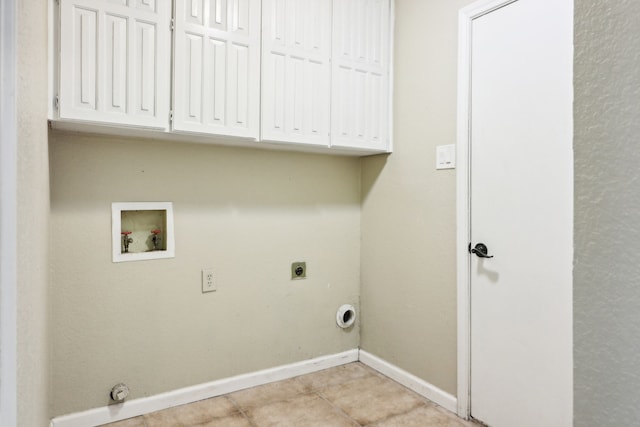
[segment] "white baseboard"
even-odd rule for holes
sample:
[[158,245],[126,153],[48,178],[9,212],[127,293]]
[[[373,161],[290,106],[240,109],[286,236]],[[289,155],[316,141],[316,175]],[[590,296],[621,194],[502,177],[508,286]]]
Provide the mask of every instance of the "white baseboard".
[[51,420],[51,427],[81,427],[94,426],[113,422],[176,406],[214,397],[252,387],[299,376],[357,361],[359,353],[357,349],[330,355],[269,369],[259,371],[180,389],[144,398],[136,399],[122,403],[57,417]]
[[457,414],[457,401],[456,397],[402,369],[387,362],[382,359],[363,350],[359,350],[359,360],[370,367],[430,400],[452,412]]

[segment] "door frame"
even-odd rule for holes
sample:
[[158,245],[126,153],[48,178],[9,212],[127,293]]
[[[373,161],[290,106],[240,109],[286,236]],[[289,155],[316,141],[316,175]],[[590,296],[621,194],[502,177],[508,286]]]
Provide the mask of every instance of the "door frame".
[[470,147],[471,66],[472,26],[473,20],[519,0],[479,0],[459,10],[458,27],[458,73],[457,96],[456,187],[456,229],[457,301],[457,415],[468,420],[471,414],[470,384],[471,366],[471,343],[470,256],[468,250],[470,239]]

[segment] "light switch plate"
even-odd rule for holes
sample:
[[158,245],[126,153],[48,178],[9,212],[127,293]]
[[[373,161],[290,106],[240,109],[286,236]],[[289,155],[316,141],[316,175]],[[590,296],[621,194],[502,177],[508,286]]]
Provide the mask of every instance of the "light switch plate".
[[455,144],[448,145],[441,145],[436,147],[436,170],[449,169],[455,169]]

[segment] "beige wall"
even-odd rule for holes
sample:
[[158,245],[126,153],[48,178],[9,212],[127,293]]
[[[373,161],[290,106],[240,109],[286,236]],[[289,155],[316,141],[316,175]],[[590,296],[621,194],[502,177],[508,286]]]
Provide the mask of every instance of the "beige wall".
[[[51,138],[51,234],[52,388],[52,416],[107,405],[109,388],[121,381],[131,386],[131,399],[359,347],[359,329],[344,331],[335,326],[335,312],[342,303],[358,303],[360,278],[360,159],[350,158],[93,136],[53,132]],[[117,263],[111,261],[111,203],[125,201],[170,201],[174,203],[176,255],[175,259]],[[213,267],[219,291],[201,294],[201,268]],[[305,260],[309,271],[307,280],[290,281],[290,263]]]
[[456,351],[455,170],[435,171],[435,149],[437,145],[455,143],[456,117],[456,87],[457,23],[458,9],[472,2],[467,0],[445,1],[396,0],[394,128],[394,153],[389,156],[372,157],[363,162],[362,237],[362,316],[361,343],[362,348],[455,395],[456,391]]
[[18,408],[18,425],[26,427],[48,425],[48,403],[47,294],[48,261],[47,256],[49,201],[48,153],[47,146],[47,4],[40,0],[18,1],[18,54],[17,63],[18,85],[18,233],[17,264],[18,280],[17,288],[18,336],[18,388],[17,392]]

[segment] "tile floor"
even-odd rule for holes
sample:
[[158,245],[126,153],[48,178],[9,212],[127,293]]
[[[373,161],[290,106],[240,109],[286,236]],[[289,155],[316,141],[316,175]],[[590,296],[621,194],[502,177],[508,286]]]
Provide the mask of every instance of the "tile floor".
[[272,426],[317,427],[367,426],[372,427],[420,427],[427,426],[450,427],[479,427],[475,424],[462,420],[453,414],[359,362],[345,365],[282,381],[240,391],[226,395],[168,409],[105,425],[109,427],[176,427],[181,426],[234,427],[268,427]]

